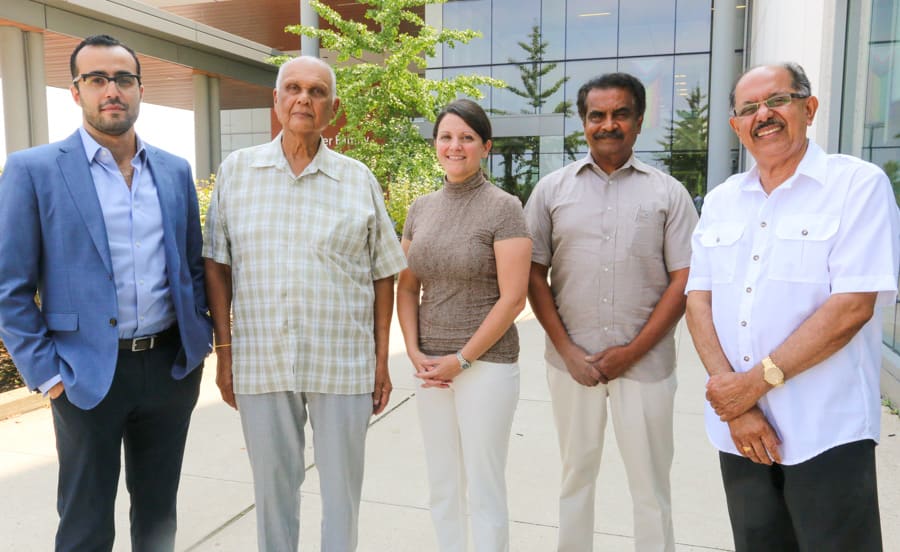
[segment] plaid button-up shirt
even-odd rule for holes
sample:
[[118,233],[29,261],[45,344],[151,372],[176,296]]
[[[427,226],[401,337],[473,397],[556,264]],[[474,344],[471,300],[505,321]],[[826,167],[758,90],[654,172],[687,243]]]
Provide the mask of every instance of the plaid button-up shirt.
[[270,143],[235,151],[221,165],[207,216],[203,256],[232,267],[233,301],[232,347],[234,391],[242,395],[281,391],[298,391],[340,394],[370,393],[374,386],[374,280],[392,276],[406,267],[405,258],[384,205],[382,191],[372,172],[362,163],[330,150],[321,142],[317,154],[300,176],[295,177],[281,150],[281,134]]

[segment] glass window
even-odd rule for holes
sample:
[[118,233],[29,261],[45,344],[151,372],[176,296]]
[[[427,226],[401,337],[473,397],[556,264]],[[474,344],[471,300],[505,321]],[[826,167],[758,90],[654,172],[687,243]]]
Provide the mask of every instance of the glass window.
[[663,57],[634,58],[618,60],[620,71],[634,75],[644,84],[646,91],[646,107],[641,132],[635,145],[635,150],[648,151],[661,151],[665,142],[665,129],[672,117],[673,71],[673,55]]
[[[565,69],[567,80],[565,84],[565,95],[564,99],[572,102],[572,115],[566,119],[565,128],[566,135],[583,131],[583,124],[578,115],[577,108],[577,95],[579,88],[589,80],[602,74],[616,71],[616,60],[604,60],[569,62],[565,63]],[[587,151],[586,145],[583,151]]]
[[534,99],[534,94],[530,95],[522,81],[524,74],[531,70],[531,65],[497,65],[492,67],[492,77],[502,80],[507,83],[508,88],[494,88],[493,93],[492,107],[497,114],[509,114],[534,113],[535,109],[530,104]]
[[711,0],[678,0],[676,5],[675,36],[675,52],[697,52],[710,50],[712,9],[711,10]]
[[482,64],[489,64],[491,52],[491,0],[458,0],[446,3],[443,7],[443,27],[449,29],[471,29],[481,33],[482,37],[473,39],[467,44],[458,44],[453,48],[447,45],[443,46],[443,62],[445,66],[452,66]]
[[613,57],[617,55],[618,13],[617,0],[568,0],[566,10],[566,59],[579,59]]
[[544,0],[542,3],[542,11],[541,30],[543,39],[547,42],[547,49],[545,55],[545,60],[563,60],[565,57],[565,42],[566,12],[560,8],[558,2]]
[[708,120],[709,61],[709,60],[709,55],[676,56],[674,64],[674,121],[683,119],[682,111],[692,112],[692,95],[699,94],[699,101],[694,102],[699,110],[704,113],[704,118]]
[[[532,33],[536,33],[540,43],[540,0],[493,0],[492,57],[492,63],[501,64],[526,61],[529,57],[529,52],[520,47],[520,42],[530,46],[532,42]],[[541,55],[537,51],[534,55]]]
[[672,53],[674,49],[674,39],[675,3],[670,0],[630,0],[620,3],[619,30],[619,56],[626,56],[664,54]]

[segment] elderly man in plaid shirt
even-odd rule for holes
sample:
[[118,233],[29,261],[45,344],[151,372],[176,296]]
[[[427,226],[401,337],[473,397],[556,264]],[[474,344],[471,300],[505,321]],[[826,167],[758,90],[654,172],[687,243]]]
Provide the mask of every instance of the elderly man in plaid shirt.
[[328,149],[320,135],[338,109],[333,69],[317,58],[302,56],[281,66],[274,91],[274,110],[284,130],[270,143],[233,152],[221,165],[207,218],[203,253],[206,258],[207,289],[216,338],[217,382],[225,402],[239,410],[254,479],[259,550],[297,551],[299,543],[299,490],[304,477],[304,426],[308,415],[312,424],[315,459],[320,478],[323,513],[321,550],[342,552],[356,550],[358,513],[363,475],[365,437],[370,416],[385,410],[391,391],[387,362],[394,275],[405,267],[405,259],[384,206],[381,188],[367,166]]

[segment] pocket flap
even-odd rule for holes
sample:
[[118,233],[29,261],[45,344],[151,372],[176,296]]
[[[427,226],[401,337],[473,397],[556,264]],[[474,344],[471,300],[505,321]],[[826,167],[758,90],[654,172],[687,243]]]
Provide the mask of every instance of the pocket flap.
[[733,245],[740,239],[743,233],[745,225],[739,222],[718,222],[712,224],[704,230],[700,238],[701,244],[706,247],[720,247]]
[[817,241],[824,241],[834,236],[839,227],[840,221],[839,217],[816,215],[794,215],[785,217],[777,223],[776,235],[779,239]]
[[78,328],[78,313],[44,313],[44,316],[48,329],[52,331],[76,331]]

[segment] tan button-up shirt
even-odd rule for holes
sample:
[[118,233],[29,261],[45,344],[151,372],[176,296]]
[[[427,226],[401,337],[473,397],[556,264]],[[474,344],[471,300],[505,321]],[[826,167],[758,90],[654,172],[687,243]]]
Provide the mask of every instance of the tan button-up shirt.
[[[591,353],[629,343],[643,327],[669,283],[669,272],[689,267],[691,254],[691,235],[698,218],[689,193],[677,180],[633,157],[621,168],[608,176],[588,156],[548,175],[537,184],[525,208],[527,221],[534,240],[532,262],[550,267],[550,285],[560,317],[573,341]],[[622,376],[639,381],[659,381],[672,373],[675,362],[674,329]],[[554,367],[565,371],[565,362],[547,338],[545,358]]]
[[234,391],[243,395],[280,391],[298,391],[340,394],[364,394],[374,390],[374,281],[390,276],[405,268],[405,258],[384,205],[382,191],[373,174],[362,163],[327,149],[323,141],[310,165],[296,178],[283,154],[280,134],[273,142],[233,152],[221,165],[207,217],[203,256],[232,267],[234,324],[232,332]]

